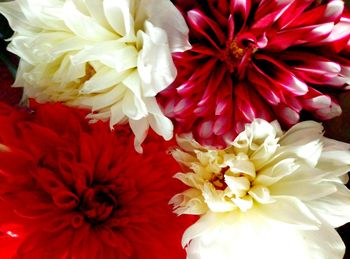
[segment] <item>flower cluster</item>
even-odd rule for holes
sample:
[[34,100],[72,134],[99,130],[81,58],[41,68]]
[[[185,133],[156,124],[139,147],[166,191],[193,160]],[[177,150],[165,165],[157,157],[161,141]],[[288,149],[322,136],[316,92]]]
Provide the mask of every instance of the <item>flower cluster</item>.
[[160,95],[159,101],[164,108],[165,114],[174,120],[180,133],[192,131],[195,138],[202,144],[218,147],[225,147],[244,127],[245,123],[250,122],[256,118],[262,118],[269,121],[276,119],[288,127],[300,121],[300,111],[307,111],[319,119],[326,120],[340,114],[341,110],[334,96],[330,91],[338,91],[349,87],[350,81],[349,43],[350,35],[350,16],[344,12],[344,2],[340,0],[326,1],[294,0],[282,1],[268,0],[256,1],[250,0],[238,1],[214,0],[210,1],[176,0],[177,5],[185,16],[190,30],[190,42],[193,48],[183,53],[177,53],[174,57],[179,74],[175,82]]
[[[20,111],[1,103],[0,110],[0,207],[0,227],[3,233],[12,233],[13,252],[19,258],[90,258],[144,258],[155,259],[172,258],[177,259],[185,256],[178,241],[186,225],[186,220],[175,216],[168,205],[168,199],[182,188],[173,182],[172,175],[179,169],[177,164],[166,151],[166,146],[154,137],[145,144],[146,153],[142,156],[135,152],[130,132],[124,129],[119,130],[117,135],[110,131],[107,124],[99,123],[91,125],[83,118],[87,111],[76,110],[56,104],[35,105],[31,111]],[[20,242],[15,238],[20,235]]]
[[323,129],[320,124],[310,121],[297,124],[284,134],[277,123],[269,123],[263,120],[256,120],[247,125],[227,149],[214,150],[203,147],[192,139],[180,138],[178,142],[181,149],[173,150],[173,157],[187,169],[187,173],[178,173],[176,177],[191,188],[173,197],[171,201],[175,206],[175,212],[179,214],[188,214],[201,215],[200,219],[186,231],[183,237],[183,246],[187,246],[188,259],[197,258],[203,259],[218,258],[222,259],[237,258],[251,259],[260,258],[278,259],[283,258],[293,259],[330,258],[340,258],[344,255],[345,247],[334,228],[338,227],[350,221],[350,191],[343,185],[348,181],[347,173],[350,169],[350,145],[323,137]]
[[[335,229],[350,222],[350,191],[346,186],[350,169],[350,145],[327,137],[332,136],[331,127],[336,128],[333,118],[341,114],[350,85],[350,13],[343,0],[9,0],[0,3],[0,12],[7,20],[14,33],[8,41],[7,50],[13,53],[2,55],[1,50],[7,43],[0,44],[0,59],[8,67],[0,66],[0,259],[26,259],[39,258],[62,259],[258,259],[343,259],[347,247]],[[14,54],[19,57],[18,67],[6,58]],[[326,133],[320,122],[326,120]],[[339,129],[343,131],[345,123],[338,123]],[[2,34],[0,25],[0,39],[9,33]]]

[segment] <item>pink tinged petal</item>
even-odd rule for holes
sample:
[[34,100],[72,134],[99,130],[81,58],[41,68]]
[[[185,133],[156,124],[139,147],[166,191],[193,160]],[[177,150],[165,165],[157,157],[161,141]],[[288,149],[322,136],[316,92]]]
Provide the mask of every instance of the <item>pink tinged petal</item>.
[[294,21],[299,19],[299,17],[310,4],[312,4],[313,0],[294,0],[296,1],[291,1],[283,15],[280,17],[277,23],[279,28],[282,29],[286,28],[286,27]]
[[288,52],[285,56],[284,60],[293,61],[298,61],[298,65],[293,66],[293,68],[302,71],[308,72],[315,73],[319,75],[326,74],[331,76],[335,76],[339,74],[341,70],[341,68],[339,64],[332,61],[321,56],[309,53],[299,52]]
[[268,44],[268,38],[266,37],[266,33],[265,33],[257,40],[256,45],[257,47],[261,49],[266,47]]
[[301,15],[292,23],[287,27],[297,27],[311,25],[319,23],[337,22],[340,18],[343,13],[344,8],[344,4],[342,0],[338,0],[334,1],[330,1],[327,5],[322,5],[305,12]]
[[295,124],[299,121],[300,118],[299,113],[286,106],[282,105],[274,107],[274,110],[279,120],[280,121],[288,126],[291,126]]
[[[304,53],[296,51],[291,51],[285,53],[280,56],[287,64],[291,62],[293,64],[297,64],[292,66],[292,70],[298,77],[306,82],[319,85],[329,85],[342,87],[346,81],[343,75],[341,74],[342,68],[339,64],[323,57],[314,54],[308,53]],[[335,57],[332,59],[336,61]]]
[[196,44],[192,44],[192,48],[191,51],[197,53],[202,54],[206,56],[215,56],[217,55],[217,51],[215,51],[215,49],[209,47],[204,45],[198,44],[194,43]]
[[253,69],[249,70],[247,78],[248,77],[250,82],[264,99],[269,103],[272,105],[276,105],[280,103],[281,102],[281,98],[283,98],[283,95],[280,90],[276,89],[271,83],[265,76],[263,72],[254,64],[253,65]]
[[235,102],[237,107],[238,107],[237,111],[240,111],[241,118],[246,121],[252,121],[256,118],[262,118],[267,120],[271,120],[272,118],[271,114],[268,107],[262,100],[254,91],[250,91],[251,87],[247,84],[241,83],[235,87]]
[[198,133],[200,138],[204,138],[205,139],[210,137],[213,133],[213,125],[214,127],[213,121],[209,120],[208,121],[204,121],[199,124],[198,129]]
[[[220,91],[217,92],[216,98],[216,102],[215,115],[219,116],[220,115],[227,114],[232,112],[233,103],[232,102],[232,84],[222,84]],[[228,75],[226,75],[226,77],[222,82],[230,82],[232,81],[228,79]]]
[[254,57],[258,60],[262,60],[266,61],[265,64],[269,66],[269,75],[265,74],[268,79],[277,86],[280,86],[286,91],[293,95],[297,96],[306,94],[308,91],[308,86],[304,82],[300,80],[292,73],[289,70],[286,66],[270,57],[260,54],[259,54]]
[[205,116],[211,112],[211,107],[207,105],[205,106],[201,106],[197,107],[194,111],[194,114],[197,116]]
[[[177,87],[177,91],[180,95],[185,96],[183,95],[189,96],[199,92],[203,89],[205,89],[205,87],[208,83],[208,76],[210,76],[215,70],[215,66],[217,62],[216,59],[211,59],[203,65],[196,69],[194,73],[189,77],[186,82]],[[216,79],[220,80],[220,77]]]
[[196,104],[190,97],[189,98],[185,98],[180,100],[175,106],[173,112],[174,112],[174,116],[179,117],[184,117],[188,116],[193,113],[193,109],[195,108]]
[[349,21],[343,22],[341,21],[335,25],[328,37],[320,41],[321,44],[327,44],[332,43],[336,44],[334,45],[333,46],[336,51],[339,51],[345,47],[350,38],[350,23]]
[[213,132],[214,134],[219,136],[224,134],[230,130],[231,128],[231,120],[230,116],[224,115],[217,117],[215,120],[213,128]]
[[335,99],[316,90],[317,89],[310,88],[310,89],[309,93],[304,96],[301,97],[303,104],[305,109],[314,113],[317,118],[324,120],[330,119],[340,115],[341,113],[341,108]]
[[274,35],[268,35],[269,41],[268,45],[267,45],[266,49],[274,51],[281,51],[286,49],[292,46],[299,45],[310,42],[319,41],[323,39],[328,37],[332,31],[334,27],[334,22],[329,22],[331,23],[326,23],[318,25],[314,25],[298,28],[278,32]]
[[209,5],[210,10],[213,15],[214,20],[216,21],[221,28],[226,27],[227,23],[227,19],[229,10],[229,1],[219,1],[216,3],[210,2],[208,3]]
[[203,106],[213,101],[213,97],[215,93],[216,90],[220,87],[229,87],[223,84],[225,82],[224,80],[226,72],[227,72],[225,68],[221,67],[217,67],[214,71],[211,72],[211,76],[208,83],[206,87],[201,88],[201,89],[205,89],[205,92],[204,92],[200,102],[199,101],[198,106]]
[[249,92],[248,94],[246,90],[245,92],[245,85],[241,84],[237,86],[236,86],[235,90],[236,104],[237,107],[246,120],[251,121],[253,121],[256,117],[256,115],[254,107],[252,104],[253,102],[254,101],[250,99]]
[[235,34],[235,23],[232,15],[230,15],[228,19],[228,42],[232,42],[234,40]]
[[241,22],[243,26],[246,22],[250,13],[251,7],[251,0],[236,0],[230,2],[230,11],[234,18],[237,17],[242,18],[243,20],[237,22]]
[[163,103],[164,110],[164,114],[166,114],[166,116],[170,117],[172,117],[170,118],[175,117],[174,109],[176,101],[176,99],[169,99],[165,105]]
[[[218,24],[214,21],[209,18],[203,13],[199,10],[192,10],[187,13],[187,14],[189,26],[193,29],[193,33],[196,33],[207,39],[216,49],[220,49],[219,45],[221,45],[225,44],[226,38],[225,34],[223,32]],[[215,40],[218,40],[219,46],[217,43]]]
[[[266,0],[267,1],[261,1],[256,12],[255,11],[254,21],[251,27],[253,29],[263,29],[269,27],[276,21],[281,17],[288,8],[291,3],[287,4],[285,4],[282,2]],[[271,10],[276,10],[272,13]]]

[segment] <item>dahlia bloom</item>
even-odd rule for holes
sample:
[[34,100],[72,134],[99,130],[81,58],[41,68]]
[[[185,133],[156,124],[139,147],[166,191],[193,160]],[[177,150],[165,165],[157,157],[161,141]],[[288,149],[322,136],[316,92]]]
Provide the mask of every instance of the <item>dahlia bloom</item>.
[[188,41],[188,28],[181,14],[169,0],[76,0],[16,0],[0,4],[0,11],[8,20],[15,33],[12,38],[8,50],[21,57],[15,86],[24,88],[24,97],[35,98],[38,102],[59,101],[74,106],[88,108],[92,110],[88,117],[93,121],[110,119],[111,128],[118,123],[129,123],[136,136],[136,146],[140,145],[146,136],[149,126],[166,139],[172,138],[173,126],[170,120],[163,115],[154,96],[173,82],[176,76],[176,70],[170,53],[184,51],[190,47]]
[[[181,258],[186,257],[180,241],[182,232],[186,227],[186,220],[177,217],[172,212],[168,202],[173,195],[184,189],[171,176],[180,168],[167,151],[167,147],[158,137],[148,138],[144,144],[146,154],[140,155],[134,149],[131,134],[126,128],[118,129],[118,135],[110,131],[108,125],[101,122],[90,125],[84,118],[86,112],[56,104],[36,105],[32,111],[14,109],[1,103],[0,113],[0,257],[4,258],[12,252],[15,258],[44,258],[59,259],[66,258],[103,259],[108,258],[129,259],[144,258],[148,259]],[[5,233],[9,238],[4,238]]]
[[277,121],[270,123],[257,118],[251,124],[247,124],[244,131],[225,149],[214,150],[206,148],[194,141],[186,138],[179,138],[180,149],[173,151],[174,158],[185,167],[187,173],[178,173],[175,177],[191,188],[173,197],[171,201],[177,214],[192,214],[201,216],[197,222],[187,229],[183,236],[183,246],[187,246],[187,259],[210,259],[214,258],[227,259],[237,258],[252,259],[260,258],[277,259],[339,259],[343,258],[345,247],[339,235],[334,229],[350,221],[350,192],[344,184],[347,180],[347,173],[350,169],[350,153],[348,144],[323,137],[323,128],[319,123],[308,121],[297,124],[283,134]]
[[317,0],[208,0],[204,1],[188,0],[174,0],[175,5],[183,12],[190,30],[190,42],[193,48],[183,53],[176,53],[173,58],[179,72],[176,81],[159,96],[158,100],[167,116],[172,118],[178,131],[183,133],[192,132],[197,141],[202,144],[217,147],[224,147],[243,129],[245,124],[258,117],[270,121],[277,119],[286,128],[298,122],[302,111],[312,114],[316,119],[325,120],[340,115],[341,109],[332,93],[348,88],[350,81],[350,19],[344,10],[344,2],[340,0],[321,1]]

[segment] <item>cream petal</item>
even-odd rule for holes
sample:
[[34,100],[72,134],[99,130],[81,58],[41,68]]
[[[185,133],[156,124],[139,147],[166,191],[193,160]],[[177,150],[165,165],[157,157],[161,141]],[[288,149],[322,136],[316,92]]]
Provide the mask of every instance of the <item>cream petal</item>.
[[305,121],[299,123],[295,125],[286,132],[280,139],[279,144],[283,145],[284,146],[301,146],[308,143],[313,141],[318,140],[323,136],[323,128],[322,124],[312,121]]
[[86,8],[93,18],[94,17],[99,23],[99,24],[106,28],[110,31],[113,31],[113,29],[110,25],[106,18],[104,11],[103,5],[99,4],[101,3],[95,0],[84,0],[86,7]]
[[153,97],[149,97],[145,99],[145,103],[150,114],[148,117],[148,121],[151,127],[157,134],[161,136],[166,140],[171,140],[173,136],[173,132],[174,128],[173,124],[170,119],[165,116],[161,111],[155,98]]
[[33,25],[30,24],[24,14],[21,10],[20,4],[16,1],[11,1],[9,2],[1,2],[0,5],[0,12],[5,16],[9,23],[12,29],[21,33],[25,33],[29,31],[35,31],[38,29]]
[[135,149],[138,153],[142,153],[143,151],[142,147],[141,146],[142,143],[145,139],[147,135],[149,127],[149,125],[146,118],[142,118],[138,120],[129,119],[129,124],[132,130],[135,135],[135,138],[134,143]]
[[182,173],[178,173],[173,177],[179,180],[185,184],[191,187],[193,187],[199,190],[201,190],[203,185],[205,182],[203,179],[196,174],[192,173],[185,173],[187,174]]
[[117,85],[126,78],[129,73],[128,72],[124,73],[116,73],[116,71],[111,69],[107,67],[103,67],[101,70],[97,71],[95,75],[91,77],[88,81],[85,82],[83,86],[80,90],[80,93],[84,94],[101,93],[107,90],[112,87],[120,88],[124,86],[120,85]]
[[252,208],[254,203],[253,198],[251,196],[247,195],[241,198],[235,198],[231,199],[235,205],[237,205],[241,211],[245,212]]
[[182,238],[182,246],[184,247],[192,240],[199,236],[200,236],[209,231],[213,228],[218,224],[220,224],[220,215],[212,213],[209,212],[201,217],[198,221],[193,224],[188,228],[186,230]]
[[[217,191],[211,184],[207,183],[205,183],[202,190],[203,196],[207,205],[212,212],[225,212],[234,210],[236,207],[233,203],[225,199],[225,197],[223,191]],[[243,200],[242,203],[244,202]]]
[[189,189],[180,194],[175,195],[168,203],[174,205],[174,212],[178,215],[186,214],[195,215],[201,215],[207,212],[208,208],[202,196],[200,191],[195,189]]
[[77,35],[83,39],[94,41],[106,41],[116,39],[116,35],[109,31],[103,27],[92,18],[83,14],[79,11],[71,0],[66,0],[63,9],[63,18],[66,25],[73,33]]
[[[155,26],[164,30],[167,31],[169,44],[171,52],[182,52],[192,48],[188,40],[188,34],[189,30],[183,17],[183,16],[171,2],[171,1],[145,0],[141,0],[135,23],[140,24],[145,17],[149,17],[149,21]],[[170,16],[173,19],[169,19]]]
[[110,116],[110,128],[113,129],[115,125],[123,121],[126,117],[124,113],[123,114],[122,106],[122,102],[118,102],[111,106],[110,111],[111,115]]
[[298,199],[293,197],[289,197],[273,196],[275,202],[261,205],[257,206],[257,208],[261,214],[265,216],[267,219],[290,225],[296,228],[306,230],[317,230],[321,223],[303,203]]
[[[302,231],[299,236],[302,238],[304,247],[303,251],[306,259],[328,259],[332,258],[337,259],[343,259],[345,252],[345,246],[341,238],[337,232],[330,226],[325,223],[323,223],[320,227],[318,231]],[[304,241],[307,240],[307,242]]]
[[250,161],[234,160],[232,160],[227,162],[227,166],[231,167],[230,168],[230,171],[236,173],[242,173],[247,175],[251,177],[251,178],[255,178],[256,175],[255,168],[254,164]]
[[316,166],[322,154],[322,149],[323,145],[320,139],[319,139],[308,142],[307,142],[302,145],[295,146],[289,145],[284,146],[280,148],[276,151],[276,155],[279,154],[285,153],[290,156],[293,153],[299,158],[304,160],[309,166],[314,167]]
[[250,186],[250,181],[245,177],[239,177],[226,175],[224,176],[225,182],[229,188],[232,193],[239,197],[245,196],[246,192],[249,190]]
[[176,68],[173,62],[167,39],[167,35],[165,31],[155,27],[151,23],[147,22],[145,24],[146,31],[144,32],[138,31],[138,38],[142,37],[143,47],[139,54],[137,65],[138,71],[143,83],[144,92],[145,96],[155,96],[159,92],[163,90],[171,84],[175,80],[176,74]]
[[256,201],[263,204],[274,202],[270,195],[270,191],[267,187],[263,186],[255,185],[249,190],[248,194]]
[[254,184],[265,186],[269,186],[279,181],[283,178],[295,172],[299,167],[295,162],[295,158],[286,158],[276,163],[269,167],[267,167],[259,172],[259,173],[254,181]]
[[120,42],[114,41],[106,41],[98,44],[92,47],[87,47],[80,51],[71,58],[73,63],[85,63],[91,61],[98,61],[111,68],[114,68],[118,72],[124,71],[137,67],[137,58],[138,54],[136,49],[132,46]]
[[148,116],[148,113],[147,108],[143,100],[132,94],[131,91],[126,91],[122,101],[123,104],[122,107],[124,114],[129,118],[136,121]]
[[321,183],[315,182],[312,180],[302,180],[298,181],[294,181],[280,182],[271,186],[270,185],[271,196],[288,196],[295,197],[303,201],[309,201],[322,198],[336,192],[337,190],[333,183],[326,183],[328,182]]
[[124,37],[124,41],[135,41],[134,20],[132,16],[133,14],[129,11],[134,9],[135,1],[125,0],[120,0],[116,1],[112,0],[104,0],[103,5],[104,11],[106,18],[110,25],[121,37]]
[[311,200],[306,203],[309,208],[326,222],[333,227],[337,227],[341,226],[350,221],[350,192],[344,185],[340,184],[336,184],[337,191],[330,195],[321,198],[316,200]]

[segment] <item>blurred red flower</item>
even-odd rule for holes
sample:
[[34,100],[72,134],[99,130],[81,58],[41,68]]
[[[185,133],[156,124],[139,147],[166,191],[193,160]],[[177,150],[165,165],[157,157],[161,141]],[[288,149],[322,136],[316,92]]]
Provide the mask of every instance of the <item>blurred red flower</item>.
[[155,136],[148,139],[144,145],[144,154],[140,155],[134,150],[132,134],[124,128],[111,132],[108,125],[101,122],[90,125],[84,118],[87,112],[70,108],[57,104],[32,105],[31,110],[19,110],[1,103],[0,108],[0,220],[1,224],[0,247],[0,258],[7,258],[12,255],[16,258],[49,258],[104,259],[108,258],[129,259],[144,258],[142,259],[186,258],[180,242],[182,232],[192,221],[175,216],[168,204],[169,199],[184,188],[170,177],[179,170],[178,165],[167,152],[167,144]]
[[286,128],[300,121],[300,113],[304,110],[323,121],[339,115],[341,110],[333,93],[348,88],[350,81],[350,17],[344,10],[344,2],[340,0],[230,0],[208,0],[204,1],[190,0],[175,0],[174,2],[184,15],[190,29],[190,41],[192,49],[183,53],[176,53],[174,57],[178,72],[177,80],[157,98],[163,107],[165,114],[174,120],[178,133],[192,131],[195,138],[204,145],[222,147],[243,129],[244,124],[256,118],[262,118],[269,121],[278,119]]

